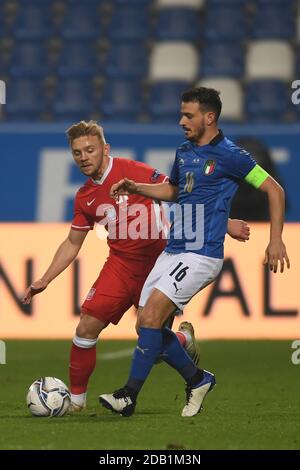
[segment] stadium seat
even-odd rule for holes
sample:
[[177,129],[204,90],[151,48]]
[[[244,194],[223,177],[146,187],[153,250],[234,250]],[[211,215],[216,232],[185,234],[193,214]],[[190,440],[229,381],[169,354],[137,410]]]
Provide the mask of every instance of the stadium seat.
[[59,85],[53,105],[53,110],[55,114],[55,119],[59,120],[70,121],[89,119],[92,108],[92,103],[91,84],[85,80],[64,80]]
[[205,5],[205,0],[156,0],[155,4],[156,8],[175,7],[189,8],[200,9]]
[[[86,4],[90,7],[97,7],[103,3],[103,0],[84,0],[84,4]],[[83,1],[81,0],[66,0],[67,4],[72,5],[70,6],[77,5],[81,5],[82,7]]]
[[50,9],[49,5],[30,4],[19,9],[16,19],[14,30],[14,34],[17,39],[29,39],[27,40],[36,39],[46,39],[51,35],[53,30],[50,18],[51,18]]
[[91,77],[99,72],[99,64],[98,66],[96,51],[93,43],[86,44],[85,42],[75,42],[65,42],[58,61],[58,76],[65,78],[76,78]]
[[195,47],[187,42],[165,42],[163,43],[157,43],[154,47],[150,57],[150,64],[149,77],[151,81],[170,80],[192,82],[196,77],[199,66],[199,59],[197,51]]
[[15,78],[32,78],[45,77],[49,73],[50,69],[48,62],[47,46],[36,41],[26,41],[28,42],[16,43],[14,47],[13,52],[10,69],[11,76]]
[[133,5],[138,5],[138,6],[142,5],[147,6],[152,4],[153,2],[153,0],[111,0],[117,5],[115,6],[122,5],[130,6]]
[[100,20],[97,10],[91,8],[87,8],[81,5],[75,5],[71,8],[67,9],[64,19],[62,23],[61,30],[60,34],[62,35],[64,39],[71,40],[92,40],[97,38],[101,35]]
[[7,96],[5,108],[7,119],[11,121],[31,121],[38,120],[43,109],[43,95],[40,82],[36,80],[20,79],[15,79],[7,85]]
[[282,3],[267,3],[263,4],[257,5],[252,31],[252,35],[254,38],[261,39],[265,38],[268,39],[290,39],[294,37],[295,33],[295,17],[293,9]]
[[278,122],[282,120],[289,107],[290,103],[288,92],[287,84],[284,82],[276,80],[255,80],[257,81],[250,82],[246,88],[245,107],[247,116],[251,121],[260,122]]
[[200,15],[197,14],[193,8],[165,8],[159,11],[156,27],[155,37],[159,40],[176,40],[197,41],[203,28],[201,26],[200,19]]
[[240,83],[234,79],[223,77],[225,78],[209,78],[199,81],[196,86],[201,86],[213,88],[221,92],[220,97],[222,101],[222,111],[221,116],[222,120],[233,121],[240,121],[243,117],[243,95]]
[[124,43],[115,43],[117,44],[112,44],[108,51],[106,62],[106,68],[105,70],[108,77],[115,78],[142,78],[146,76],[148,71],[148,58],[144,44]]
[[150,90],[148,105],[148,111],[151,117],[154,122],[168,122],[174,124],[178,123],[180,116],[180,99],[182,92],[189,88],[186,82],[158,82],[153,84]]
[[292,79],[294,70],[294,56],[292,47],[287,41],[275,40],[271,40],[265,41],[261,40],[261,41],[248,42],[248,49],[246,57],[246,75],[249,80],[258,79],[273,79],[288,80]]
[[142,111],[142,107],[141,88],[139,83],[132,80],[111,80],[106,83],[103,92],[103,97],[99,105],[100,110],[103,114],[105,120],[120,122],[121,121],[136,121],[140,112]]
[[225,76],[237,78],[242,78],[244,74],[244,52],[242,44],[239,42],[210,42],[204,45],[201,61],[201,71],[199,71],[203,77],[220,76]]
[[245,14],[245,9],[243,3],[225,4],[213,4],[209,2],[206,11],[206,15],[204,29],[204,36],[206,40],[243,40],[247,35],[248,28],[247,17]]
[[111,40],[116,41],[142,41],[148,39],[149,33],[149,14],[145,5],[120,5],[113,13],[110,25],[108,31]]

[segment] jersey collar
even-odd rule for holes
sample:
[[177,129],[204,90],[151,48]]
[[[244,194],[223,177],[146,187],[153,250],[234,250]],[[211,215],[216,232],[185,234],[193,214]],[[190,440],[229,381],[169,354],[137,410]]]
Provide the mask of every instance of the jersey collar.
[[219,129],[219,131],[217,135],[210,141],[208,145],[216,146],[218,144],[224,139],[224,137],[223,133],[221,129]]
[[100,179],[94,180],[96,179],[92,179],[93,183],[97,184],[98,185],[102,185],[110,172],[112,168],[113,163],[113,159],[110,155],[109,157],[109,163],[107,168]]

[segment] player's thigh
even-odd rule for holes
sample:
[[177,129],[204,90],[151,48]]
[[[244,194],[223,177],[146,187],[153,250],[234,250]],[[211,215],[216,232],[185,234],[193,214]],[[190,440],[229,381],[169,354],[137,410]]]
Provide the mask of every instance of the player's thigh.
[[89,292],[82,306],[82,310],[87,314],[96,318],[105,324],[113,323],[117,324],[123,315],[130,307],[132,303],[130,292],[126,283],[126,268],[122,263],[118,263],[118,261],[112,260],[112,262],[107,262],[101,272],[98,278]]
[[173,260],[173,263],[164,272],[159,281],[154,287],[164,293],[181,311],[189,301],[195,294],[214,281],[221,269],[223,260],[200,255],[190,252],[177,254]]
[[171,299],[159,290],[156,288],[154,288],[151,293],[139,317],[140,327],[153,328],[163,328],[163,326],[176,307]]
[[141,293],[147,279],[155,264],[157,260],[157,257],[150,257],[145,259],[141,262],[135,264],[133,275],[130,280],[129,285],[131,292],[133,305],[138,309],[140,301]]

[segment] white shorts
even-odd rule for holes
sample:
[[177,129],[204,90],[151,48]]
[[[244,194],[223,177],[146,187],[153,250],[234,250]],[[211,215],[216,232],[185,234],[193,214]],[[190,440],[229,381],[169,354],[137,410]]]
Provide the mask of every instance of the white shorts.
[[153,268],[149,274],[143,287],[140,298],[139,305],[143,307],[155,287],[162,292],[176,305],[178,309],[182,310],[194,295],[215,280],[222,268],[223,259],[219,259],[200,255],[195,253],[189,252],[175,254],[171,253],[163,252],[158,258]]

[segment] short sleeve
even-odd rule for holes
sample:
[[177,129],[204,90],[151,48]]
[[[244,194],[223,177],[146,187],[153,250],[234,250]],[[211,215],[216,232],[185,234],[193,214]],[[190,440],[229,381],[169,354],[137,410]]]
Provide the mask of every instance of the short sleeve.
[[245,178],[252,169],[256,166],[256,162],[250,154],[250,153],[243,149],[237,147],[235,151],[233,152],[228,160],[227,170],[230,176],[236,179],[241,180]]
[[94,221],[86,214],[82,211],[78,196],[78,192],[77,194],[74,203],[74,213],[73,220],[71,226],[72,230],[85,231],[93,230],[94,225]]
[[162,183],[168,180],[168,176],[165,175],[158,170],[144,163],[132,160],[129,160],[129,178],[142,183],[154,184],[157,183]]

